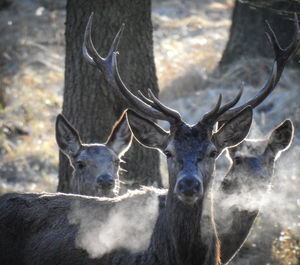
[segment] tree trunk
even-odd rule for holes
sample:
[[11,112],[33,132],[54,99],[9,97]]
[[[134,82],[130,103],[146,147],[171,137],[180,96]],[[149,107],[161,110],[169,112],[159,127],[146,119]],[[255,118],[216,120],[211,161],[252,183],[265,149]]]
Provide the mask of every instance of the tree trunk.
[[[241,1],[236,0],[232,17],[232,23],[229,40],[226,47],[220,62],[220,70],[223,71],[227,69],[232,64],[241,59],[246,59],[263,57],[268,58],[273,58],[273,53],[271,47],[268,43],[267,38],[264,37],[265,27],[265,20],[268,20],[276,35],[282,47],[286,47],[291,41],[294,33],[293,20],[293,13],[297,12],[300,19],[300,2],[285,0],[286,1],[270,0]],[[299,61],[299,54],[294,60],[294,62]]]
[[6,8],[10,5],[11,5],[12,1],[13,0],[0,0],[0,10]]
[[[113,39],[123,22],[126,26],[119,47],[120,54],[118,60],[120,75],[129,88],[135,93],[139,89],[145,92],[147,88],[151,88],[157,96],[158,90],[153,54],[153,48],[151,14],[151,0],[129,0],[125,1],[117,0],[92,0],[88,1],[82,0],[67,0],[66,38],[65,83],[63,107],[63,113],[66,117],[80,133],[83,142],[87,143],[96,142],[105,142],[114,124],[128,105],[113,89],[106,81],[100,72],[86,62],[82,55],[82,47],[84,31],[90,14],[94,12],[92,32],[93,41],[96,48],[102,56],[106,56]],[[135,142],[123,160],[128,161],[124,167],[129,171],[124,178],[135,184],[149,185],[155,182],[161,185],[159,169],[159,156],[157,151],[146,149]],[[60,154],[58,191],[68,191],[69,180],[72,172],[67,159],[64,155]]]

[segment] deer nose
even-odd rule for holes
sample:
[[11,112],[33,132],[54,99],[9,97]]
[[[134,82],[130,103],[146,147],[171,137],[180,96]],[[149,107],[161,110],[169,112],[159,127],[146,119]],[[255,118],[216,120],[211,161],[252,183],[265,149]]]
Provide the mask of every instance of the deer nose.
[[115,183],[114,179],[110,175],[106,174],[104,175],[102,175],[98,177],[96,181],[99,186],[104,189],[109,189],[113,187]]
[[180,180],[177,187],[177,191],[185,196],[189,197],[193,196],[197,194],[202,195],[203,191],[202,185],[200,181],[194,177],[184,177],[184,178]]

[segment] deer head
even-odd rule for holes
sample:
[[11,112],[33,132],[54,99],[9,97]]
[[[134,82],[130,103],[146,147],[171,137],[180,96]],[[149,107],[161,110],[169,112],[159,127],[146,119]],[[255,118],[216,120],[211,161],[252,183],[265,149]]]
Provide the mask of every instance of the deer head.
[[104,144],[95,143],[91,144],[83,144],[78,133],[62,114],[58,114],[56,122],[56,137],[57,143],[60,149],[68,158],[73,169],[73,173],[71,183],[71,191],[69,192],[95,196],[113,196],[117,194],[119,190],[119,181],[120,159],[125,152],[129,149],[132,139],[132,135],[127,125],[125,113],[123,113],[120,119],[116,123],[113,128],[110,135]]
[[[246,185],[247,191],[260,189],[265,190],[267,188],[263,185],[268,185],[273,175],[274,164],[275,160],[281,152],[287,149],[290,145],[293,138],[294,130],[293,123],[289,120],[285,120],[273,130],[268,138],[261,140],[255,140],[247,139],[239,145],[234,147],[228,148],[228,155],[232,162],[228,175],[225,178],[222,186],[222,190],[227,193],[239,190],[243,192]],[[225,180],[230,178],[230,184]],[[235,186],[231,184],[235,182]]]
[[[220,152],[226,147],[238,144],[247,134],[251,124],[252,116],[252,109],[262,102],[274,88],[279,79],[282,70],[288,59],[299,46],[299,30],[296,16],[295,19],[296,34],[292,44],[285,50],[281,49],[272,30],[268,27],[267,34],[272,43],[276,56],[270,76],[265,85],[255,97],[239,107],[232,109],[241,97],[242,91],[230,102],[221,107],[221,94],[214,109],[204,115],[200,121],[194,125],[190,125],[184,122],[177,111],[166,106],[156,98],[149,88],[148,98],[139,91],[139,98],[132,93],[123,82],[118,71],[117,60],[117,47],[124,28],[123,24],[115,38],[107,57],[103,58],[97,52],[92,42],[91,37],[92,14],[89,19],[85,33],[83,47],[83,54],[88,63],[98,68],[116,91],[122,94],[134,111],[127,111],[128,123],[136,139],[146,147],[155,148],[161,151],[167,156],[169,173],[169,185],[178,199],[187,204],[194,204],[198,199],[202,198],[210,179],[214,175],[215,160]],[[148,119],[156,119],[168,121],[170,125],[170,131],[166,131]],[[218,121],[223,123],[218,131],[213,132],[213,127]]]
[[182,201],[188,204],[193,204],[199,199],[203,197],[207,187],[214,174],[215,168],[215,161],[220,153],[225,147],[237,144],[246,136],[250,127],[252,119],[252,110],[250,106],[216,132],[212,132],[211,124],[207,123],[206,118],[194,125],[189,125],[182,121],[178,121],[176,124],[172,124],[169,132],[165,131],[155,123],[140,116],[136,113],[130,110],[127,111],[128,122],[135,138],[143,145],[149,148],[155,148],[162,152],[166,155],[168,165],[170,190],[173,190],[175,195]]

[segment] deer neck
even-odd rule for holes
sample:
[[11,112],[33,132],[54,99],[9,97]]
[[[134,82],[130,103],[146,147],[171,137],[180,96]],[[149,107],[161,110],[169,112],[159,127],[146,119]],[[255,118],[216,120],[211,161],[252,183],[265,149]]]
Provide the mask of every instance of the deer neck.
[[177,199],[175,195],[169,193],[167,197],[166,206],[161,212],[158,218],[154,231],[148,253],[150,256],[155,257],[155,264],[198,265],[204,264],[215,265],[216,264],[216,245],[217,241],[214,224],[211,220],[211,207],[207,207],[204,205],[212,203],[208,195],[203,199],[198,201],[195,205],[186,205]]

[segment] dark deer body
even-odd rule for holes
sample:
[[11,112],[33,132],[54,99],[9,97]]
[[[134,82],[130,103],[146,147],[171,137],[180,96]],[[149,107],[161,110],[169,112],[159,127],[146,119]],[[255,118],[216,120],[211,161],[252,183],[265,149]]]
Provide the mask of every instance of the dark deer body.
[[120,184],[119,177],[120,163],[120,159],[125,152],[129,149],[132,139],[132,135],[128,127],[125,114],[123,113],[120,119],[116,123],[113,128],[110,135],[105,143],[82,144],[79,134],[72,126],[62,115],[58,115],[56,123],[56,139],[60,149],[69,159],[70,163],[73,168],[73,173],[70,182],[70,189],[66,192],[94,196],[103,196],[112,197],[119,194]]
[[[180,114],[164,105],[149,91],[149,99],[142,95],[143,101],[132,94],[123,83],[119,75],[114,51],[117,45],[120,33],[116,37],[109,55],[104,60],[97,54],[90,39],[91,19],[85,35],[84,53],[89,63],[96,66],[103,72],[114,87],[120,91],[139,113],[151,118],[165,120],[170,123],[170,131],[166,132],[156,124],[132,111],[127,112],[128,122],[136,139],[146,147],[158,149],[166,155],[168,160],[169,182],[169,189],[166,201],[166,206],[161,210],[154,229],[150,246],[143,256],[143,264],[219,264],[218,243],[212,216],[209,210],[203,218],[203,202],[209,200],[210,188],[215,170],[215,161],[218,155],[225,147],[237,144],[247,135],[252,119],[252,112],[251,107],[246,108],[234,118],[230,120],[217,132],[212,132],[213,127],[220,116],[237,103],[241,95],[241,92],[229,103],[221,107],[221,95],[213,110],[205,115],[197,124],[191,126],[182,121]],[[239,126],[238,130],[232,129]]]
[[[108,57],[104,59],[98,55],[90,39],[90,33],[91,23],[88,23],[85,39],[84,53],[89,63],[99,68],[111,82],[116,91],[121,92],[128,102],[140,113],[148,118],[164,120],[170,122],[170,132],[165,131],[153,122],[140,116],[132,111],[127,111],[127,120],[136,139],[146,147],[155,148],[165,153],[168,161],[169,185],[165,208],[161,209],[155,225],[149,247],[144,251],[132,253],[124,248],[118,248],[96,259],[89,258],[86,252],[75,245],[77,235],[81,235],[80,224],[75,223],[70,224],[68,218],[73,203],[81,208],[87,209],[86,215],[97,213],[98,218],[105,218],[112,208],[121,207],[128,202],[134,206],[134,201],[143,202],[144,195],[139,194],[123,200],[119,198],[103,200],[81,196],[67,195],[47,195],[15,194],[3,196],[0,201],[0,247],[9,249],[7,253],[1,252],[0,264],[103,264],[184,265],[220,265],[219,246],[213,216],[211,204],[210,189],[215,171],[215,161],[218,155],[223,149],[237,144],[242,141],[247,134],[251,124],[252,116],[252,108],[259,104],[274,88],[278,77],[277,64],[283,62],[276,59],[269,79],[262,91],[252,100],[241,108],[231,109],[239,100],[241,93],[228,104],[221,106],[221,95],[213,110],[203,116],[201,120],[194,125],[189,125],[182,121],[180,114],[164,105],[149,91],[149,99],[142,95],[141,99],[132,94],[123,83],[118,73],[116,57],[116,49],[120,34],[116,38]],[[213,127],[220,120],[225,123],[218,131],[213,132]],[[23,236],[18,240],[18,232]],[[6,242],[12,243],[7,247]]]
[[[134,199],[140,203],[143,201],[143,194],[123,200],[119,198],[111,199],[102,199],[83,197],[71,195],[56,195],[16,194],[4,195],[0,201],[0,222],[1,226],[0,235],[0,247],[8,246],[9,251],[1,254],[0,260],[1,264],[127,264],[165,264],[176,264],[180,265],[193,264],[219,264],[218,257],[218,241],[211,215],[202,217],[203,202],[208,199],[209,187],[213,177],[215,160],[217,156],[217,148],[212,142],[211,138],[217,138],[219,134],[211,135],[205,126],[197,125],[189,127],[183,123],[175,132],[168,145],[169,159],[170,185],[165,208],[161,210],[156,222],[150,245],[147,250],[133,255],[128,251],[119,249],[106,254],[98,259],[91,259],[85,251],[76,247],[76,237],[80,232],[80,224],[74,225],[70,224],[68,217],[74,204],[83,209],[88,209],[88,213],[92,215],[97,213],[98,218],[105,218],[114,206],[123,207],[121,203],[129,203],[134,207]],[[248,121],[244,124],[247,132],[251,123],[251,112],[248,108],[232,121],[239,124],[246,116]],[[191,179],[200,183],[190,190],[189,180],[181,190],[178,183]],[[184,143],[188,146],[184,147],[177,142],[184,136],[186,137]],[[184,155],[189,155],[186,163],[179,163],[181,159],[185,160]],[[158,144],[163,142],[155,140],[148,144]],[[139,119],[136,115],[132,120]],[[141,120],[140,126],[144,127]]]
[[[213,265],[220,264],[219,255],[219,244],[213,219],[212,207],[204,211],[203,206],[211,204],[210,191],[215,172],[215,162],[218,155],[225,147],[237,144],[247,135],[252,119],[252,109],[248,107],[226,123],[218,132],[212,132],[212,125],[225,107],[232,106],[232,102],[221,108],[219,100],[216,108],[209,113],[205,114],[201,121],[192,126],[185,123],[179,118],[170,121],[170,132],[163,131],[157,124],[143,118],[132,111],[127,111],[128,121],[135,138],[142,144],[150,148],[155,148],[165,153],[167,158],[169,177],[169,187],[165,207],[160,212],[154,231],[151,244],[149,249],[152,253],[147,255],[147,261],[143,264],[175,264],[179,265],[190,264],[202,264]],[[238,96],[233,102],[237,101]]]
[[[77,246],[77,238],[80,234],[80,223],[73,223],[69,220],[75,210],[84,209],[89,215],[82,217],[92,221],[94,217],[104,221],[115,206],[124,207],[121,198],[115,200],[106,198],[88,197],[79,195],[65,194],[41,194],[8,194],[1,197],[0,204],[1,213],[0,218],[0,246],[1,250],[0,255],[0,264],[4,265],[21,264],[35,265],[40,264],[46,265],[91,264],[121,264],[116,261],[122,258],[122,264],[134,264],[127,262],[133,257],[129,251],[116,250],[108,255],[104,255],[101,259],[94,259],[90,257],[87,251]],[[145,196],[133,195],[128,197],[124,202],[133,205],[142,205]],[[91,222],[90,227],[91,230],[96,229],[95,223]],[[99,235],[95,234],[94,240],[96,241]]]
[[[66,264],[142,264],[146,265],[157,264],[215,264],[216,247],[217,243],[213,223],[209,220],[211,216],[203,214],[202,204],[198,202],[188,206],[173,193],[168,193],[165,207],[161,209],[152,235],[149,247],[144,251],[133,253],[129,250],[117,248],[99,258],[91,258],[86,250],[80,248],[76,243],[82,232],[82,219],[96,220],[100,222],[91,222],[87,225],[95,236],[89,240],[97,242],[97,238],[102,234],[93,233],[93,229],[99,231],[96,226],[101,226],[101,222],[116,208],[125,208],[129,206],[137,211],[130,211],[134,215],[144,212],[144,207],[149,201],[157,206],[159,193],[155,190],[147,189],[141,191],[136,191],[117,198],[96,198],[62,194],[8,194],[1,197],[0,204],[0,248],[7,250],[0,253],[0,264]],[[216,221],[221,243],[221,259],[223,265],[235,254],[246,238],[258,211],[259,210],[243,210],[237,209],[229,214],[234,221],[229,229],[223,226],[223,218],[228,210],[228,205],[222,206],[222,201],[228,199],[232,196],[242,196],[241,191],[261,188],[263,192],[271,179],[276,154],[288,147],[293,135],[293,127],[291,121],[286,121],[275,129],[267,140],[258,142],[246,140],[238,146],[230,149],[230,153],[233,163],[221,186],[221,196],[216,196]],[[83,215],[78,221],[72,221],[77,214],[80,210],[84,210]],[[134,216],[130,216],[128,222],[134,222]],[[250,152],[239,152],[246,149]],[[101,248],[99,242],[97,247]]]

